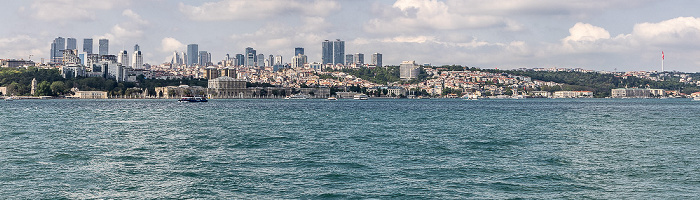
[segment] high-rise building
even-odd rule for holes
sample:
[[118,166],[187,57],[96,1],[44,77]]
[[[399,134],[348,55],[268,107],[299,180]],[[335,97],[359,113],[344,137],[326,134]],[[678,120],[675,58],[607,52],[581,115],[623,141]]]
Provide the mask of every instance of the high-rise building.
[[174,67],[182,65],[182,61],[180,55],[177,51],[174,51],[173,53],[173,57],[171,61],[171,66]]
[[248,67],[256,66],[255,63],[257,61],[256,57],[257,58],[256,50],[251,47],[247,47],[245,50],[245,61],[244,65]]
[[345,66],[349,66],[353,65],[354,59],[354,55],[352,54],[347,54],[345,57],[346,63],[344,63]]
[[[135,52],[134,50],[132,61],[132,68],[137,69],[144,69],[143,64],[143,56],[141,51],[140,50],[136,50]],[[137,44],[135,47],[135,49],[139,49]]]
[[51,42],[50,62],[55,63],[62,63],[62,60],[63,52],[65,49],[65,38],[60,37],[56,37],[52,43]]
[[256,66],[260,67],[264,67],[265,66],[264,64],[265,58],[264,54],[258,54],[256,58],[257,59],[256,64]]
[[139,51],[140,51],[140,46],[137,44],[135,44],[134,48],[134,52]]
[[279,65],[283,64],[283,60],[282,62],[283,59],[281,55],[277,55],[276,57],[275,55],[274,62],[273,61],[274,65]]
[[292,59],[292,68],[300,68],[305,66],[303,65],[307,63],[307,56],[302,54],[295,56]]
[[109,55],[109,43],[108,39],[101,39],[98,41],[99,45],[99,49],[98,47],[99,54],[100,56],[105,55]]
[[373,55],[372,53],[372,64],[373,64],[377,67],[382,67],[382,54],[378,53],[374,53]]
[[332,42],[328,40],[324,40],[326,41],[322,42],[322,63],[325,64],[333,63],[333,42]]
[[77,40],[74,38],[67,38],[66,41],[66,49],[69,50],[76,50],[77,48]]
[[268,57],[268,65],[265,67],[272,67],[270,66],[274,65],[274,55],[270,54]]
[[193,65],[198,63],[198,59],[199,55],[198,56],[199,51],[198,48],[198,44],[189,44],[187,47],[187,66],[193,66]]
[[339,39],[337,39],[337,40],[333,42],[333,53],[334,59],[333,64],[344,64],[345,54],[345,50],[344,41],[342,41]]
[[360,53],[356,53],[354,57],[355,61],[354,59],[356,65],[359,66],[363,66],[364,64],[364,54]]
[[235,57],[237,61],[236,66],[244,66],[245,64],[245,58],[247,57],[242,54],[236,54]]
[[206,51],[199,51],[199,57],[198,64],[201,66],[208,66],[210,62],[211,64],[210,54]]
[[93,39],[91,38],[85,38],[83,44],[83,52],[87,53],[88,54],[92,54],[93,52]]
[[129,66],[129,58],[128,54],[126,50],[123,50],[119,52],[117,60],[120,65],[127,67]]
[[296,47],[295,50],[294,56],[301,54],[304,55],[304,48],[300,47]]

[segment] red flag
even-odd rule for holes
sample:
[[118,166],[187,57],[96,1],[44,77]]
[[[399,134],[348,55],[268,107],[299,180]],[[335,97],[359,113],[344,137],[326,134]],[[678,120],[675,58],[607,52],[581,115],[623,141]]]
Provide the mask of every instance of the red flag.
[[664,54],[662,50],[662,61],[664,58]]

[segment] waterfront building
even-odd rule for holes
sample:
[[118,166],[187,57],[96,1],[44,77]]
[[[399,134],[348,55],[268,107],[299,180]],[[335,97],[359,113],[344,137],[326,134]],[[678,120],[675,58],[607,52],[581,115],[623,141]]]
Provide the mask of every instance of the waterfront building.
[[198,48],[198,44],[189,44],[187,47],[187,66],[193,66],[193,65],[198,63],[198,59],[199,55],[198,56],[199,51]]
[[611,96],[614,98],[641,98],[660,97],[664,95],[664,90],[662,89],[657,89],[637,88],[620,88],[616,89],[612,89],[611,92]]
[[345,54],[345,50],[344,41],[339,40],[341,39],[335,39],[337,40],[333,42],[333,53],[334,61],[333,63],[334,65],[339,64],[344,64]]
[[550,98],[552,96],[550,92],[546,91],[532,91],[532,97],[537,98]]
[[208,84],[207,95],[208,93],[209,98],[244,98],[248,92],[246,88],[246,81],[232,78],[227,76],[224,76],[213,79],[209,79]]
[[592,98],[593,96],[593,92],[591,91],[555,91],[553,94],[553,98]]
[[300,47],[296,47],[295,50],[294,56],[301,54],[303,54],[301,55],[305,54],[304,52],[304,48]]
[[108,39],[101,39],[98,41],[99,45],[98,49],[99,55],[109,55],[109,43]]
[[93,39],[91,38],[85,38],[83,41],[83,52],[87,54],[93,54]]
[[200,95],[205,95],[207,90],[206,88],[200,86],[196,86],[180,85],[181,86],[176,86],[156,87],[154,88],[156,95],[157,98],[179,98],[183,96]]
[[416,64],[415,61],[403,61],[400,65],[400,78],[404,80],[407,80],[417,78],[419,73],[420,73],[420,65]]
[[106,99],[108,98],[107,94],[109,94],[105,91],[80,91],[76,89],[75,88],[74,91],[75,95],[71,96],[71,98],[88,99]]
[[128,67],[129,63],[129,59],[128,52],[125,50],[123,50],[119,52],[117,60],[120,65],[124,66]]
[[372,64],[378,67],[382,67],[382,54],[378,53],[374,53],[373,55],[372,53]]
[[66,41],[66,49],[71,50],[76,50],[77,48],[77,40],[74,38],[67,38]]

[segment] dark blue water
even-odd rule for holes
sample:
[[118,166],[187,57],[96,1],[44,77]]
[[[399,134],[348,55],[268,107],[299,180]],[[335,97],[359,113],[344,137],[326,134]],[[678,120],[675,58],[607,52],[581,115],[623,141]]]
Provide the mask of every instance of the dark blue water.
[[473,101],[432,99],[428,100],[371,100],[367,101],[285,100],[212,100],[207,103],[178,103],[172,100],[31,100],[0,102],[0,199],[111,198],[291,199],[343,198],[414,199],[598,198],[687,199],[700,197],[700,103],[685,99],[651,100],[588,99],[582,100],[487,100]]

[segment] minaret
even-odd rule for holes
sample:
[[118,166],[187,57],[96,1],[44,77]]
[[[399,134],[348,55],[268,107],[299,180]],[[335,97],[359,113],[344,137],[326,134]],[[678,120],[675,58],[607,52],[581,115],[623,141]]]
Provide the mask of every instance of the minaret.
[[37,82],[36,78],[33,78],[32,82],[31,83],[31,95],[35,95],[35,94],[37,87]]

